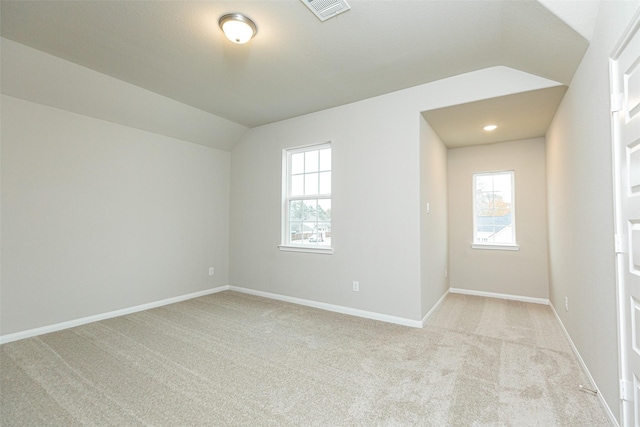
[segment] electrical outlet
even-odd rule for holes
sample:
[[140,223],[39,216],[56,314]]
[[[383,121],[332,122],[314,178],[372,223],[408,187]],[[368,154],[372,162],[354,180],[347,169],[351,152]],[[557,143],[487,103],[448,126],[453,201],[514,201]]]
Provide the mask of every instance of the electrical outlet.
[[564,300],[565,306],[565,311],[569,312],[569,302],[568,297],[565,296],[565,302]]
[[357,281],[353,281],[353,291],[355,292],[359,292],[359,282]]
[[448,276],[448,269],[445,269],[444,276],[446,279]]
[[210,267],[209,270],[209,276],[213,276],[214,274],[214,267]]

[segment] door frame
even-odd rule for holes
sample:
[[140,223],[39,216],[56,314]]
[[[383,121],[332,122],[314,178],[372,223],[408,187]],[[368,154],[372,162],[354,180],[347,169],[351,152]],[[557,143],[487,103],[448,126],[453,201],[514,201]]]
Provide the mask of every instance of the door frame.
[[621,251],[622,242],[627,238],[622,233],[621,195],[623,190],[620,183],[621,164],[619,164],[618,149],[620,134],[619,127],[619,116],[622,111],[622,97],[618,96],[622,93],[623,88],[619,88],[617,76],[618,70],[617,62],[621,54],[628,45],[636,33],[640,32],[640,11],[638,9],[609,56],[609,70],[611,105],[611,134],[613,186],[614,212],[615,263],[616,281],[617,318],[618,328],[617,334],[618,344],[618,367],[620,384],[619,395],[620,426],[630,426],[631,420],[628,419],[628,412],[634,410],[631,406],[631,402],[627,399],[632,392],[628,382],[631,378],[628,368],[628,353],[631,349],[630,343],[626,343],[627,331],[626,319],[630,309],[625,296],[624,269],[626,268]]

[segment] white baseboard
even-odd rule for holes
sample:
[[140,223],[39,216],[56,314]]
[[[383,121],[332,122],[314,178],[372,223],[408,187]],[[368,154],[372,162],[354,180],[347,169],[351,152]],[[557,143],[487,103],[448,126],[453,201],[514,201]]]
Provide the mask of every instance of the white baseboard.
[[549,300],[547,299],[530,297],[496,293],[480,291],[463,289],[459,288],[450,288],[449,291],[450,293],[461,294],[494,298],[510,300],[540,304],[549,305]]
[[619,425],[614,415],[604,398],[588,369],[583,359],[577,349],[564,325],[555,308],[551,302],[549,304],[563,332],[569,343],[583,370],[587,376],[590,383],[589,386],[597,391],[597,395],[610,420],[613,426],[619,426]]
[[429,312],[420,320],[415,320],[342,306],[325,303],[239,287],[226,285],[219,287],[144,304],[100,314],[94,315],[46,326],[0,336],[0,344],[2,344],[75,327],[94,322],[134,313],[219,292],[229,290],[311,307],[339,313],[411,327],[422,328],[428,319],[442,302],[448,293],[445,293]]
[[373,312],[342,306],[325,303],[277,294],[240,287],[234,286],[229,286],[229,290],[235,291],[276,300],[292,303],[344,314],[401,325],[419,328],[422,328],[422,321],[418,320],[414,320]]
[[423,318],[421,322],[422,326],[423,327],[431,316],[441,304],[445,299],[449,293],[449,290],[446,291],[436,303]]
[[98,321],[142,311],[174,303],[215,293],[228,290],[229,285],[192,293],[127,308],[81,318],[19,332],[0,336],[0,344],[6,343],[36,336],[66,329]]

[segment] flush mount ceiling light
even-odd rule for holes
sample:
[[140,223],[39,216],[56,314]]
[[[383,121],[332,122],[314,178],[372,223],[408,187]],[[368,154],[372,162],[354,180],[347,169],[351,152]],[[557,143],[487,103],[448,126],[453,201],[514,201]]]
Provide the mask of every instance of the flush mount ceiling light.
[[483,129],[486,131],[492,131],[496,129],[497,127],[497,125],[487,125],[486,127],[485,125]]
[[247,17],[239,13],[230,13],[222,16],[219,20],[219,25],[222,30],[230,41],[239,44],[244,44],[257,34],[257,27],[253,21]]

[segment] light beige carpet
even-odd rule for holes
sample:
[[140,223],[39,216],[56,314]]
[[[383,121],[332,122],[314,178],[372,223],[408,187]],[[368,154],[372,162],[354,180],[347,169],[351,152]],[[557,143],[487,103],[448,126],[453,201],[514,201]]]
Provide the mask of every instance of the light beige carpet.
[[138,313],[3,345],[0,354],[0,422],[2,426],[135,426],[139,425],[172,426],[202,425],[219,426],[602,426],[609,424],[597,397],[578,391],[578,385],[587,381],[548,306],[450,294],[423,330],[358,318],[232,292],[224,292]]

